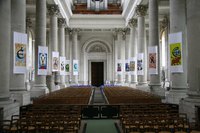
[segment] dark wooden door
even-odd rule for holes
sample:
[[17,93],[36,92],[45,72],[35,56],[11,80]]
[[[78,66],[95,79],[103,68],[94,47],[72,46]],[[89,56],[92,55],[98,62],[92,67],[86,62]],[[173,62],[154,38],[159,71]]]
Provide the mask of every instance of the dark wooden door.
[[99,87],[100,86],[104,84],[104,63],[102,62],[91,62],[91,77],[92,85],[95,86]]

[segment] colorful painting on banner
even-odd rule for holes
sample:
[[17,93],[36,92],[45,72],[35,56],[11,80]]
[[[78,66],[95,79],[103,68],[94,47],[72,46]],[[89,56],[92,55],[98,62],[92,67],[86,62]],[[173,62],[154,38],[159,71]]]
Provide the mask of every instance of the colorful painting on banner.
[[66,60],[65,63],[65,71],[66,75],[69,75],[70,73],[70,60]]
[[121,72],[122,70],[122,63],[117,63],[117,72]]
[[47,75],[47,71],[48,59],[48,47],[42,46],[38,46],[38,75]]
[[130,65],[128,60],[126,60],[125,67],[125,71],[128,72],[129,72],[130,68]]
[[57,52],[53,51],[52,54],[52,70],[53,72],[58,71],[59,71],[59,52]]
[[158,67],[157,69],[158,64],[158,60],[157,56],[158,58],[157,52],[158,54],[157,47],[158,46],[152,46],[148,47],[148,52],[149,56],[148,54],[149,62],[149,74],[158,74]]
[[15,46],[15,66],[24,67],[26,66],[26,44],[16,43]]
[[73,75],[78,75],[78,73],[79,69],[78,60],[73,60]]
[[138,75],[144,75],[143,64],[144,64],[143,60],[144,61],[143,57],[143,53],[139,53],[137,59],[137,69]]
[[182,58],[181,53],[182,49],[181,51],[181,43],[177,43],[173,44],[170,44],[170,58],[171,66],[177,66],[182,65],[181,58]]
[[130,60],[129,67],[129,71],[131,75],[136,75],[136,57],[131,57]]
[[60,75],[65,75],[65,62],[66,58],[64,57],[60,57],[60,68],[59,66],[60,70]]
[[130,61],[130,66],[129,70],[131,71],[135,71],[135,61]]
[[170,72],[172,73],[176,73],[183,72],[183,65],[182,52],[185,52],[183,51],[182,50],[182,32],[177,32],[179,33],[173,33],[169,34],[169,50],[170,54],[169,52],[170,58],[169,56],[170,62]]
[[26,73],[27,57],[27,45],[28,41],[27,38],[27,34],[17,32],[13,32],[13,53],[14,57],[13,62],[13,72],[17,74],[22,74]]

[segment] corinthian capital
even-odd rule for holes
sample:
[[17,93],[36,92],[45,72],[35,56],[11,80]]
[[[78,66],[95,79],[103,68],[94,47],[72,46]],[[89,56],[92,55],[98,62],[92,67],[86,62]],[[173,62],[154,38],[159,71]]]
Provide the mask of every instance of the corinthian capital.
[[138,26],[137,25],[137,19],[131,18],[133,19],[130,19],[128,23],[131,28]]
[[78,28],[73,28],[72,31],[72,33],[79,33],[80,31],[80,29]]
[[51,4],[47,6],[48,10],[48,12],[51,16],[56,15],[58,16],[60,12],[59,7],[60,6],[53,4]]
[[66,20],[63,18],[58,18],[58,26],[61,27],[65,27],[66,25]]
[[169,21],[167,16],[165,16],[161,22],[160,24],[160,28],[161,30],[165,30],[168,26]]
[[32,21],[30,17],[27,17],[26,20],[26,26],[27,28],[31,28],[33,26]]
[[145,5],[137,5],[136,10],[137,17],[138,16],[145,16],[147,12],[148,7]]

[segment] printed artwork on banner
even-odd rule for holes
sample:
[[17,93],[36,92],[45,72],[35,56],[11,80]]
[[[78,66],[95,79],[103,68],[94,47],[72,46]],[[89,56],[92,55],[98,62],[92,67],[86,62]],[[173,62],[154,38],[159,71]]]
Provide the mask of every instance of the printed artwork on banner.
[[129,72],[130,67],[128,62],[126,62],[125,65],[125,71],[128,72]]
[[121,72],[122,70],[122,63],[117,63],[117,72]]
[[53,51],[52,54],[52,71],[59,71],[59,52]]
[[73,68],[74,72],[78,72],[78,64],[76,63],[74,63]]
[[138,59],[137,62],[137,69],[138,71],[143,70],[143,60],[142,59]]
[[171,66],[177,66],[182,65],[181,58],[182,58],[181,55],[181,43],[173,43],[175,44],[170,44],[170,58]]
[[65,63],[66,57],[60,57],[60,75],[65,75],[66,74],[65,71]]
[[25,67],[26,65],[26,44],[18,43],[16,43],[15,46],[15,66],[21,67]]
[[54,70],[58,70],[58,67],[59,61],[58,57],[53,57],[53,68]]
[[135,61],[130,61],[130,66],[129,71],[135,71]]
[[47,60],[48,56],[47,58],[47,53],[40,53],[39,51],[39,69],[47,69]]
[[78,64],[78,60],[73,60],[73,75],[78,75],[79,68]]
[[149,53],[149,68],[155,68],[156,70],[156,53]]
[[70,65],[68,60],[66,60],[65,68],[65,72],[70,72]]

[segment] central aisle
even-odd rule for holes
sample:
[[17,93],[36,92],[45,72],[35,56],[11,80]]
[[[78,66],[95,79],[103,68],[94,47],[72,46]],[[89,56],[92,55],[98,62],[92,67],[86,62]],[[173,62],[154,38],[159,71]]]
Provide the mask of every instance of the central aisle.
[[102,93],[102,91],[100,87],[95,87],[93,100],[93,104],[95,104],[102,105],[103,103],[103,105],[106,104],[104,97]]
[[87,122],[86,133],[118,133],[118,132],[115,126],[115,121],[113,120],[87,120]]

